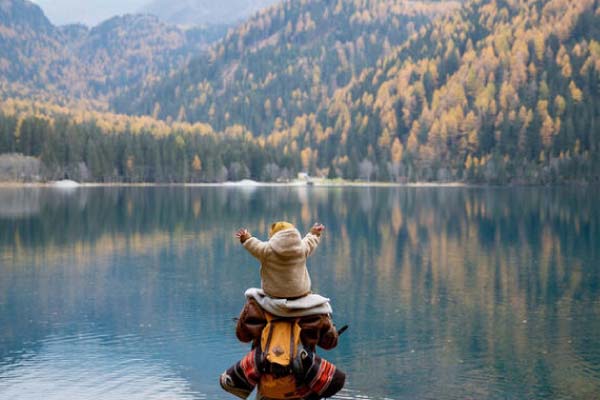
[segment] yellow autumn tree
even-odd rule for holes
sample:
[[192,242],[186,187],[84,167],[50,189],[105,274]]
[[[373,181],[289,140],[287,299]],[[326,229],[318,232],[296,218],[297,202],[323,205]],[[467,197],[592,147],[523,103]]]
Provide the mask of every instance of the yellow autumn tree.
[[202,163],[200,157],[196,154],[193,159],[192,164],[192,168],[195,173],[199,173],[201,171],[202,167]]
[[307,147],[301,151],[300,155],[301,157],[301,161],[304,171],[309,171],[313,152],[311,148]]
[[573,81],[571,81],[569,87],[570,93],[573,100],[577,103],[581,102],[583,99],[583,94],[582,92],[576,85]]
[[399,164],[402,160],[403,159],[404,147],[399,139],[399,138],[396,137],[393,141],[390,151],[391,155],[391,161],[396,164]]

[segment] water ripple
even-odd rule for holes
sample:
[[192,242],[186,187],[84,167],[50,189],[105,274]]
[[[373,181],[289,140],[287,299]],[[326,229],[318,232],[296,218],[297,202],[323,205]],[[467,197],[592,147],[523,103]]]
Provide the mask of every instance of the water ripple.
[[106,336],[94,334],[47,338],[38,352],[24,357],[18,362],[0,370],[0,399],[13,400],[28,399],[107,399],[168,399],[181,400],[204,399],[205,395],[192,390],[189,383],[177,374],[173,367],[152,358],[129,355],[125,348],[114,343],[133,340],[134,336],[128,335],[111,339],[109,345],[105,342]]

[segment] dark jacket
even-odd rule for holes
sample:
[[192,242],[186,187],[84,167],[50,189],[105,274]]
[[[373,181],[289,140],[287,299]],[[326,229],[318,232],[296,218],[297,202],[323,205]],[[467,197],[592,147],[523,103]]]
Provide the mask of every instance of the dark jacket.
[[[298,322],[301,329],[300,339],[304,347],[314,351],[317,346],[327,350],[334,348],[338,342],[338,333],[329,314],[319,314],[305,317],[299,317]],[[260,342],[261,335],[263,328],[267,325],[266,313],[254,299],[248,299],[239,317],[236,328],[236,336],[242,342],[246,343],[251,342],[255,345]]]

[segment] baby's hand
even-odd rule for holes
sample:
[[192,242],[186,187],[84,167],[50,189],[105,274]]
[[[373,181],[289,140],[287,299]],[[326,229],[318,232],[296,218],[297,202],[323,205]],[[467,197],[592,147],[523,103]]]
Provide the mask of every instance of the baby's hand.
[[320,236],[325,227],[324,225],[319,223],[315,223],[311,229],[310,231],[313,235]]
[[249,231],[245,228],[241,228],[235,233],[235,237],[239,239],[242,244],[251,237],[251,235]]

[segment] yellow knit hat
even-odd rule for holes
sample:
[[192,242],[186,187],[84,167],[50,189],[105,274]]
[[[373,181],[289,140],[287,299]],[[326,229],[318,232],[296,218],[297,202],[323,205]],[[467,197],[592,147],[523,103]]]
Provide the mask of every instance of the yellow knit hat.
[[279,221],[272,224],[271,227],[269,234],[269,237],[271,237],[276,233],[282,230],[295,228],[294,227],[294,225],[288,222],[284,221]]

